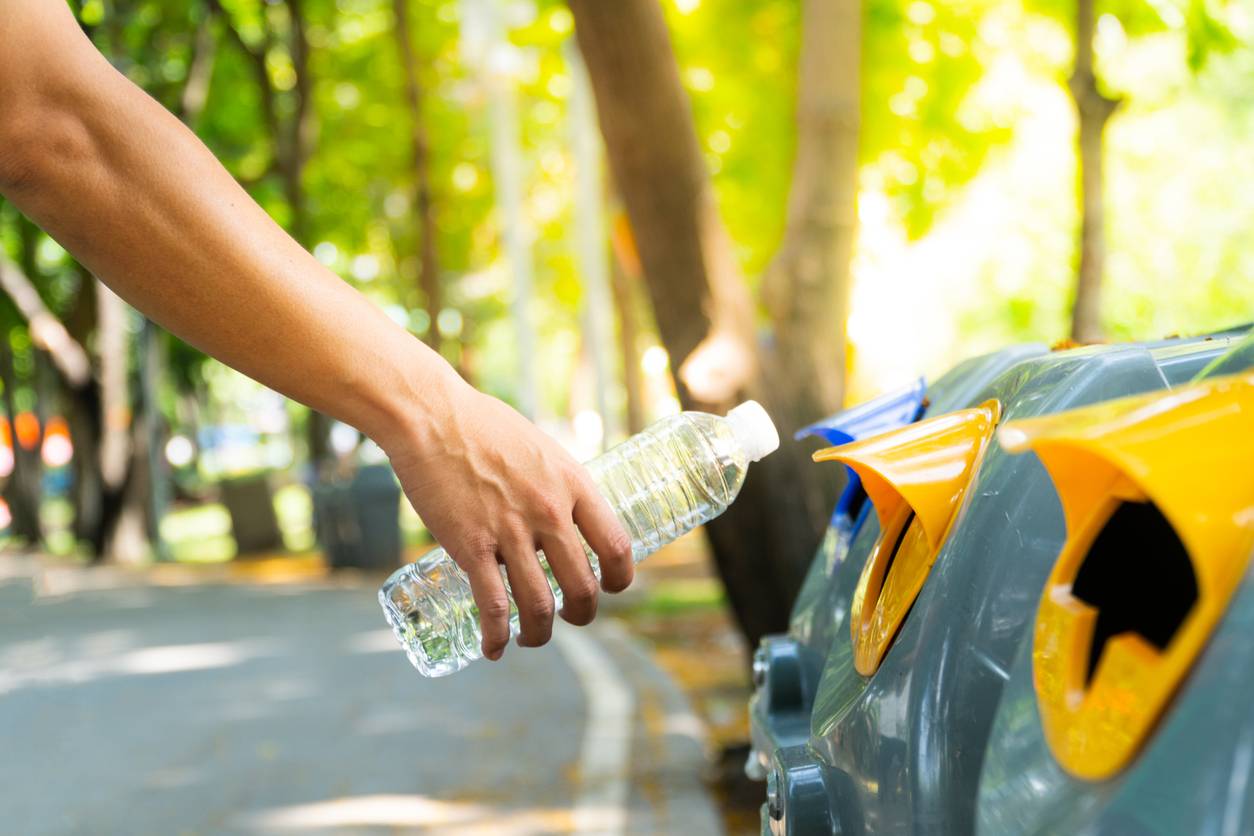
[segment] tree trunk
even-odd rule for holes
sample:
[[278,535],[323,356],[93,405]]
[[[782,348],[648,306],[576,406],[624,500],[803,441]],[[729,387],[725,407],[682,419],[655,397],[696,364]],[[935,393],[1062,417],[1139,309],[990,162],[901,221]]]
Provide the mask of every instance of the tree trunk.
[[[662,341],[670,355],[680,399],[686,408],[723,410],[746,396],[762,400],[786,439],[792,428],[817,415],[793,415],[788,400],[777,396],[757,358],[752,305],[717,210],[658,0],[570,0],[578,38],[593,86],[611,168],[628,213]],[[735,618],[751,644],[767,633],[785,630],[791,605],[819,541],[832,497],[815,495],[815,467],[787,442],[785,450],[752,467],[738,503],[706,528]]]
[[[628,0],[611,3],[571,0],[579,40],[597,101],[599,119],[617,189],[626,207],[661,335],[675,369],[680,369],[690,356],[719,329],[727,338],[727,349],[752,352],[751,304],[715,204],[711,186],[700,152],[688,100],[682,88],[667,29],[656,0]],[[683,377],[677,383],[682,401],[695,399]],[[721,389],[735,390],[752,376],[748,372]]]
[[642,279],[639,261],[626,217],[616,212],[612,237],[612,252],[610,278],[615,310],[617,315],[619,349],[622,361],[626,406],[627,431],[630,436],[645,428],[644,393],[639,344],[640,324],[638,320],[637,287]]
[[144,487],[141,498],[146,504],[144,509],[145,535],[157,560],[169,560],[169,552],[161,536],[160,523],[169,504],[170,490],[170,476],[164,454],[169,429],[160,408],[159,394],[165,375],[165,360],[164,343],[158,325],[146,318],[139,339],[140,349],[139,368],[140,416],[136,422],[136,431],[143,436],[136,448],[142,456],[131,465],[145,470]]
[[437,249],[437,236],[430,175],[430,146],[422,111],[423,98],[417,57],[414,50],[409,15],[409,0],[393,0],[395,30],[405,81],[405,100],[409,112],[413,186],[412,203],[414,215],[415,236],[420,248],[418,282],[430,324],[426,336],[427,343],[438,352],[441,340],[437,320],[443,303]]
[[1103,140],[1105,126],[1121,102],[1099,91],[1093,65],[1094,0],[1076,0],[1076,33],[1074,69],[1069,81],[1069,88],[1076,106],[1078,121],[1079,149],[1078,184],[1081,220],[1078,245],[1079,253],[1075,298],[1071,326],[1071,338],[1082,343],[1100,341],[1103,335],[1101,320],[1101,291],[1105,259],[1104,218]]
[[[18,266],[9,262],[0,253],[0,287],[11,299],[13,310],[19,315],[11,320],[15,324],[22,319],[26,320],[31,338],[33,367],[31,376],[24,381],[18,381],[7,322],[0,347],[0,378],[3,382],[3,405],[9,424],[14,466],[4,487],[4,497],[11,513],[10,534],[34,547],[43,543],[43,531],[40,516],[43,493],[43,465],[41,452],[45,422],[44,390],[48,372],[45,349],[63,349],[62,342],[55,336],[59,323],[47,310],[30,277],[37,273],[36,254],[40,232],[37,227],[20,214],[16,219],[20,246]],[[23,444],[18,427],[29,426],[20,420],[16,397],[18,388],[24,382],[34,390],[34,419],[35,437]]]
[[18,424],[18,412],[14,397],[18,384],[7,328],[0,342],[0,380],[3,384],[3,408],[9,424],[13,456],[12,470],[4,486],[3,495],[11,516],[9,530],[12,537],[31,546],[42,544],[43,536],[40,514],[42,471],[38,439],[33,449],[19,441]]
[[178,117],[193,130],[207,102],[216,59],[216,40],[214,32],[214,22],[217,16],[214,8],[209,4],[195,34],[187,79],[179,98],[177,112]]
[[851,259],[855,237],[860,109],[860,56],[862,7],[860,0],[809,0],[803,4],[803,26],[798,85],[797,142],[784,240],[763,281],[763,299],[773,326],[775,354],[785,362],[788,373],[775,376],[777,391],[794,415],[819,417],[837,411],[843,402],[847,310]]
[[[304,0],[283,0],[288,12],[291,32],[289,47],[295,78],[293,93],[294,108],[291,117],[285,122],[277,118],[273,126],[276,158],[290,214],[289,231],[293,238],[304,247],[309,247],[308,209],[303,177],[313,138],[313,111],[310,106],[312,82],[308,66],[309,51],[304,14]],[[310,410],[307,426],[307,443],[310,462],[317,468],[330,458],[329,430],[330,419],[315,410]],[[266,86],[262,96],[273,103],[278,95],[266,74]],[[265,58],[263,53],[260,60],[264,68]]]
[[[103,524],[104,484],[101,470],[100,447],[103,434],[103,418],[101,394],[98,380],[90,375],[81,386],[66,384],[67,422],[74,451],[72,462],[73,478],[74,535],[77,542],[89,544],[91,554],[98,558],[103,555]],[[98,317],[96,281],[86,270],[79,267],[80,283],[73,307],[64,319],[69,336],[79,345],[85,345],[91,333],[95,330]]]
[[[101,316],[99,283],[85,271],[80,274],[81,288],[64,326],[47,310],[26,274],[33,273],[33,260],[26,264],[26,273],[0,258],[0,286],[27,322],[40,369],[46,373],[54,369],[65,393],[66,417],[74,450],[73,471],[74,534],[76,541],[88,543],[93,560],[106,560],[112,535],[123,507],[122,494],[131,463],[127,436],[130,410],[126,392],[127,358],[124,304],[110,293],[100,327],[95,322]],[[22,469],[12,480],[12,489],[26,492],[22,498],[11,497],[9,502],[30,519],[29,509],[38,508],[41,485],[42,464],[38,444],[34,450],[16,449],[15,466]],[[92,331],[97,329],[102,378],[110,392],[107,400],[92,373],[90,359],[83,347]],[[3,373],[13,376],[11,357],[0,358]],[[23,520],[27,538],[33,537],[34,527]],[[32,253],[35,240],[31,239],[25,249]],[[18,385],[14,377],[9,383],[10,392]],[[105,434],[111,420],[112,431]]]
[[[802,9],[802,37],[798,76],[797,141],[784,239],[763,280],[763,301],[770,318],[774,340],[764,359],[771,385],[776,419],[784,439],[815,419],[837,412],[843,404],[846,363],[846,330],[851,264],[857,224],[858,161],[861,79],[862,0],[805,0]],[[816,467],[809,459],[810,446],[785,443],[772,460],[790,457],[799,479],[799,496],[812,520],[825,520],[844,476],[841,468]]]
[[152,504],[150,498],[152,493],[151,474],[148,464],[149,447],[154,442],[147,434],[145,421],[137,420],[131,422],[129,437],[130,456],[123,481],[118,490],[108,495],[106,505],[103,553],[111,562],[135,564],[146,561],[150,555],[150,533],[156,525],[151,515]]
[[97,281],[95,286],[98,318],[97,339],[101,385],[101,436],[99,450],[102,489],[100,529],[92,538],[95,559],[134,562],[142,557],[135,542],[135,509],[144,507],[144,500],[127,490],[137,465],[143,469],[135,444],[135,422],[130,398],[128,340],[126,324],[127,305],[108,288]]
[[100,392],[94,382],[85,387],[70,390],[67,399],[67,423],[74,452],[72,463],[73,478],[74,536],[77,542],[87,544],[94,558],[101,559],[104,553],[103,521],[104,505],[104,487],[100,464],[100,444],[103,432]]
[[308,222],[307,203],[303,180],[304,167],[309,154],[313,128],[311,102],[311,83],[308,66],[309,47],[306,35],[303,4],[304,0],[285,0],[291,28],[289,49],[295,77],[293,92],[294,112],[287,122],[278,126],[280,133],[274,137],[280,172],[290,213],[289,233],[303,246],[308,246]]
[[[291,233],[294,239],[304,247],[309,247],[308,209],[303,180],[305,165],[310,153],[314,133],[313,110],[311,106],[312,81],[309,69],[309,50],[304,15],[304,0],[285,0],[291,27],[291,40],[290,49],[296,78],[294,90],[295,111],[287,125],[288,137],[285,152],[280,138],[280,161],[291,218]],[[310,410],[307,431],[309,459],[316,469],[331,458],[330,437],[331,419],[316,410]]]

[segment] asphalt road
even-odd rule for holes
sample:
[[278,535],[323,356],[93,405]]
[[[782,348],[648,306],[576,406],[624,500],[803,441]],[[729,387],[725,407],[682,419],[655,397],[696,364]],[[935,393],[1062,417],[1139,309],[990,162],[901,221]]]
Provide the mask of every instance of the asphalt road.
[[700,725],[675,687],[609,618],[586,630],[563,629],[549,647],[535,652],[512,648],[500,664],[480,663],[448,679],[424,680],[408,664],[383,625],[371,581],[286,585],[224,584],[171,587],[63,569],[53,584],[37,570],[14,570],[15,558],[0,561],[0,690],[0,834],[369,833],[720,833],[719,821],[698,777],[704,766]]

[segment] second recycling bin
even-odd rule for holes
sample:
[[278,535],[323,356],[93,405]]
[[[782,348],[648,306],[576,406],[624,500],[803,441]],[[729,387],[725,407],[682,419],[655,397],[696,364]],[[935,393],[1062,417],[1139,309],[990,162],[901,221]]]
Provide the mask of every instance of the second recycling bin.
[[1116,413],[1061,416],[1050,426],[1027,427],[1017,442],[1045,459],[1067,513],[1067,542],[1059,549],[1031,631],[1023,636],[992,729],[979,787],[977,826],[981,834],[1057,833],[1164,836],[1181,833],[1240,834],[1254,832],[1254,702],[1254,563],[1254,373],[1226,376],[1254,365],[1254,335],[1207,368],[1197,386],[1161,398],[1125,404]]

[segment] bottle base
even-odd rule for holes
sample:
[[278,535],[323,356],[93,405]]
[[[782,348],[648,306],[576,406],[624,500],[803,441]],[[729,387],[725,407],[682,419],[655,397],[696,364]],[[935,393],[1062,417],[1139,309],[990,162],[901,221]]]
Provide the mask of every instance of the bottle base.
[[410,662],[424,677],[437,678],[447,676],[457,672],[468,666],[472,660],[456,653],[445,653],[440,659],[435,659],[429,654],[420,637],[420,630],[408,616],[398,608],[388,593],[391,584],[387,584],[378,592],[378,600],[388,623]]

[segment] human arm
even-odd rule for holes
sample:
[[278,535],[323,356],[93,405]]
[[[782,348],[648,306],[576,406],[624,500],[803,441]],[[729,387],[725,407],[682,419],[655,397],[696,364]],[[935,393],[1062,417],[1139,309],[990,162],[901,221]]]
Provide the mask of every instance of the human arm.
[[564,592],[566,620],[587,624],[596,610],[596,583],[576,535],[576,524],[599,556],[606,590],[623,589],[631,580],[630,544],[620,525],[585,473],[557,444],[504,404],[472,389],[439,357],[301,248],[258,207],[187,128],[110,66],[88,41],[61,0],[0,0],[0,192],[49,233],[120,296],[190,343],[280,392],[361,429],[387,452],[408,496],[436,538],[468,574],[483,617],[485,656],[498,657],[508,639],[508,606],[496,562],[504,561],[520,612],[523,645],[543,644],[550,634],[553,602],[534,552],[542,547]]

